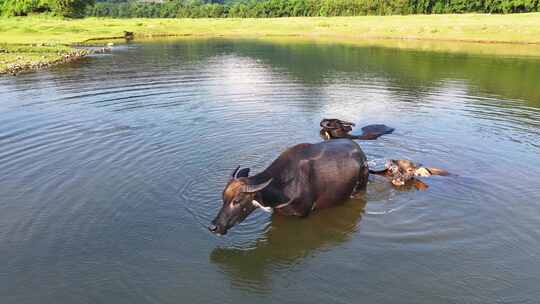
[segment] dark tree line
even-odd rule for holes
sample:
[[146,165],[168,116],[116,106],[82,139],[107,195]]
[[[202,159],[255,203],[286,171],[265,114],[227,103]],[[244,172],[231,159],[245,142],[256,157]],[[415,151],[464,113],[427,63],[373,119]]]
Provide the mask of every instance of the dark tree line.
[[210,17],[215,18],[238,17],[243,18],[248,17],[257,18],[304,16],[350,16],[373,15],[414,14],[467,13],[465,12],[496,13],[535,12],[540,11],[540,0],[258,0],[237,1],[233,2],[222,1],[206,2],[199,0],[183,1],[173,0],[162,3],[136,2],[113,3],[109,2],[98,2],[87,10],[87,16],[103,16],[119,18],[142,17],[191,18],[201,18]]
[[93,0],[0,0],[0,13],[7,15],[24,15],[37,12],[52,12],[59,15],[75,17],[84,15],[91,16],[122,18],[140,17],[185,18],[199,18],[210,17],[215,18],[238,17],[243,18],[247,17],[258,18],[300,16],[350,16],[373,15],[414,14],[467,13],[465,12],[496,13],[535,12],[540,11],[540,0],[241,0],[237,1],[233,0],[166,0],[162,2],[111,0],[93,3]]
[[15,16],[25,16],[32,13],[51,13],[55,15],[67,17],[83,17],[86,12],[86,8],[91,6],[95,2],[92,0],[0,0],[0,15]]

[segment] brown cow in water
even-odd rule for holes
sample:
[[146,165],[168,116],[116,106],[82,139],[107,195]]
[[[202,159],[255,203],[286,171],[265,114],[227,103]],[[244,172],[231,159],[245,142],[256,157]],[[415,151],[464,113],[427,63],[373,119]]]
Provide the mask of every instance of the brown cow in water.
[[434,175],[448,176],[449,172],[445,170],[431,167],[425,167],[408,160],[391,160],[386,161],[384,170],[377,171],[369,170],[370,174],[380,175],[388,178],[393,185],[398,187],[408,185],[413,186],[419,190],[425,190],[429,186],[415,177],[426,177]]
[[271,165],[259,174],[249,177],[249,169],[235,170],[223,192],[223,204],[221,210],[208,228],[213,232],[219,234],[224,234],[232,227],[242,221],[257,208],[275,211],[285,215],[306,216],[313,210],[327,208],[343,203],[354,193],[365,189],[368,179],[369,171],[365,155],[359,145],[350,139],[337,139],[314,144],[299,144],[288,149],[279,156]]

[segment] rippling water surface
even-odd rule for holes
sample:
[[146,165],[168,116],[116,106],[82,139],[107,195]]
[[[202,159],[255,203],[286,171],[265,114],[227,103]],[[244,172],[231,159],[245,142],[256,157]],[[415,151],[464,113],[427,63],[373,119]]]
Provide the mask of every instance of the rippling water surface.
[[[305,42],[271,42],[240,40],[167,40],[117,46],[112,53],[41,72],[0,79],[0,303],[377,303],[536,303],[540,297],[540,59],[458,55]],[[325,117],[338,117],[358,124],[384,123],[396,128],[395,133],[361,145],[370,160],[380,163],[384,158],[406,158],[451,171],[456,176],[427,178],[428,191],[402,191],[391,188],[384,180],[373,178],[365,195],[340,207],[315,213],[307,219],[283,218],[258,211],[224,238],[213,236],[204,228],[220,208],[221,191],[231,171],[239,164],[260,171],[287,147],[300,142],[318,142],[318,122]]]

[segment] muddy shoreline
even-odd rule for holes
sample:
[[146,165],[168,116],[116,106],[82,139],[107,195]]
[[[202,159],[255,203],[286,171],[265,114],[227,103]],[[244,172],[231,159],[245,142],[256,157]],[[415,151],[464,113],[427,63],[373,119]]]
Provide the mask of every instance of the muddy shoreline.
[[6,68],[0,71],[0,75],[10,75],[15,76],[21,73],[36,71],[41,70],[55,66],[65,64],[79,60],[89,55],[109,52],[112,49],[109,47],[89,48],[78,46],[72,51],[64,54],[61,54],[59,58],[52,60],[43,61],[17,62],[8,64]]

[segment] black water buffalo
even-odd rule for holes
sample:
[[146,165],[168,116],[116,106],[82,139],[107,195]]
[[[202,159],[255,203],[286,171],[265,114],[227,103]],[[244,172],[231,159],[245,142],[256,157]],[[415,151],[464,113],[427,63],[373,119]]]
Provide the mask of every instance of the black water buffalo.
[[352,127],[356,124],[338,119],[323,119],[320,123],[321,128],[320,133],[321,137],[326,140],[333,139],[342,138],[346,138],[356,140],[374,140],[383,135],[392,133],[395,129],[382,124],[367,125],[361,128],[363,134],[354,135],[348,133],[352,131]]
[[224,234],[232,227],[242,221],[257,208],[275,211],[285,215],[306,216],[313,210],[331,207],[344,202],[355,192],[365,189],[368,179],[369,171],[365,155],[358,144],[348,139],[336,139],[315,144],[299,144],[288,149],[279,156],[268,168],[256,175],[249,177],[249,169],[235,170],[232,175],[223,192],[223,206],[216,217],[208,228],[213,232],[219,234]]

